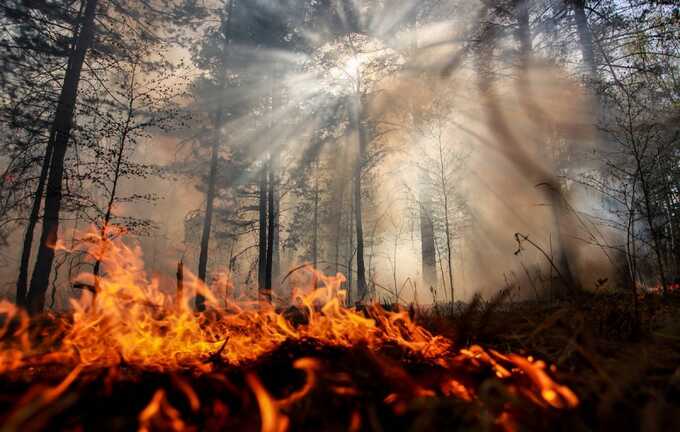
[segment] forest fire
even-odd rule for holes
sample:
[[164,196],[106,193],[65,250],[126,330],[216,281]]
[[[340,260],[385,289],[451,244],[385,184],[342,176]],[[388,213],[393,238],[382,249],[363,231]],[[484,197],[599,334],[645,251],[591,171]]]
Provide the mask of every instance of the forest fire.
[[0,357],[0,432],[11,431],[545,431],[680,431],[680,31],[680,7],[672,1],[504,0],[4,0],[0,9]]
[[[3,380],[13,382],[26,381],[27,391],[3,416],[11,430],[27,427],[31,418],[41,412],[46,423],[72,387],[95,386],[111,398],[117,386],[137,375],[171,376],[173,390],[183,395],[192,418],[202,411],[205,397],[211,399],[210,415],[227,418],[240,415],[227,403],[203,392],[192,384],[191,378],[220,381],[235,393],[244,393],[231,384],[229,374],[242,373],[241,383],[258,401],[261,431],[286,431],[291,421],[286,413],[319,391],[356,402],[375,389],[363,389],[346,365],[336,370],[340,352],[371,358],[364,372],[391,383],[381,401],[397,416],[405,414],[415,399],[438,396],[453,398],[469,404],[484,404],[478,397],[479,386],[491,379],[500,383],[511,398],[499,407],[487,407],[502,427],[511,430],[515,420],[510,401],[513,397],[542,409],[571,409],[579,404],[574,392],[550,379],[545,363],[513,354],[503,354],[477,345],[458,350],[452,340],[434,335],[413,321],[406,310],[389,312],[374,304],[362,310],[344,307],[343,276],[313,275],[320,287],[293,290],[294,308],[302,319],[292,320],[269,304],[220,298],[197,278],[189,277],[180,302],[160,289],[157,281],[147,279],[139,247],[127,246],[120,237],[102,240],[94,231],[81,242],[96,259],[101,259],[105,273],[95,283],[99,290],[93,300],[72,300],[72,313],[46,316],[42,324],[8,302],[1,303],[2,318],[0,364]],[[171,429],[183,430],[189,427],[182,411],[172,405],[165,388],[160,384],[147,404],[138,411],[139,430]],[[255,365],[265,362],[280,368],[278,380],[294,380],[277,391],[281,397],[268,390]],[[195,313],[188,302],[197,292],[205,296],[208,307],[204,313]],[[347,421],[350,429],[359,430],[365,414],[355,409]],[[407,370],[425,364],[431,369],[424,376]],[[202,425],[210,430],[209,421],[203,418]],[[55,385],[45,386],[56,378],[61,377]],[[92,280],[92,275],[83,275],[78,278]],[[40,384],[28,385],[29,380]]]

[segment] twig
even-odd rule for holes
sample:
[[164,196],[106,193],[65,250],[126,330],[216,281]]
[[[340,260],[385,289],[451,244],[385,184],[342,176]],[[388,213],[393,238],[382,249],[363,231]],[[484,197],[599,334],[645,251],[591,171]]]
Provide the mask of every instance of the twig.
[[520,233],[515,233],[515,238],[518,245],[518,249],[513,253],[518,256],[522,249],[522,241],[526,241],[538,250],[543,255],[560,278],[568,288],[570,290],[574,289],[555,264],[552,258],[546,253],[544,249],[534,242],[530,240],[528,236]]
[[226,347],[230,338],[231,337],[227,337],[217,351],[209,356],[204,362],[205,363],[216,363],[221,362],[221,355],[224,350]]

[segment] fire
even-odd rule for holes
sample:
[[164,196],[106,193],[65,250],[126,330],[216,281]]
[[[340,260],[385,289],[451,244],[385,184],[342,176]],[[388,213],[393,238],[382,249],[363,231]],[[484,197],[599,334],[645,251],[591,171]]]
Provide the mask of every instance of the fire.
[[[95,282],[91,273],[77,276],[78,283],[99,287],[93,303],[86,297],[71,300],[72,316],[59,318],[65,336],[56,353],[51,346],[30,346],[24,330],[28,324],[28,317],[8,303],[0,304],[0,312],[19,321],[20,328],[14,333],[22,336],[20,346],[3,347],[2,367],[6,370],[24,365],[23,359],[34,365],[46,358],[34,355],[47,351],[51,361],[56,356],[66,362],[95,366],[109,366],[121,363],[162,370],[169,370],[188,367],[206,371],[211,369],[209,360],[218,354],[222,362],[235,365],[254,360],[271,351],[285,340],[315,339],[330,345],[351,347],[362,342],[375,349],[386,343],[394,343],[419,353],[427,358],[438,358],[451,349],[450,341],[430,333],[410,320],[406,311],[386,312],[375,306],[370,308],[370,318],[358,311],[343,306],[345,293],[339,288],[344,281],[343,275],[329,276],[317,273],[315,277],[322,287],[314,290],[295,290],[294,301],[306,317],[307,324],[294,326],[268,303],[235,302],[225,298],[218,300],[211,289],[190,273],[185,274],[183,297],[177,304],[174,295],[161,291],[157,280],[149,280],[145,272],[140,248],[126,245],[119,237],[110,241],[107,236],[105,248],[90,242],[83,243],[96,258],[101,260],[106,274]],[[209,311],[204,314],[196,314],[190,306],[192,298],[199,293],[205,296]],[[8,332],[10,320],[6,320],[3,334]],[[87,240],[98,234],[90,233]]]
[[147,432],[151,430],[156,430],[160,429],[174,431],[181,431],[185,430],[185,425],[181,418],[179,411],[169,404],[166,397],[164,389],[158,389],[149,404],[139,415],[139,432]]
[[[294,324],[270,304],[252,301],[236,301],[217,294],[193,275],[185,272],[181,298],[162,290],[157,280],[149,279],[145,272],[140,247],[127,245],[119,235],[100,238],[96,230],[92,230],[82,243],[87,252],[102,262],[102,276],[96,279],[90,274],[79,275],[77,282],[97,288],[95,297],[84,296],[71,302],[72,312],[66,315],[55,315],[50,318],[59,328],[54,337],[29,338],[30,321],[26,313],[7,302],[0,302],[0,373],[9,373],[20,369],[58,363],[71,366],[73,370],[60,385],[44,393],[38,403],[44,404],[57,397],[86,369],[126,366],[160,372],[190,371],[200,374],[214,373],[218,366],[237,367],[258,360],[288,341],[313,341],[324,346],[349,348],[363,346],[372,351],[388,346],[395,346],[445,371],[445,377],[438,386],[428,387],[413,383],[408,394],[388,394],[384,401],[397,412],[405,410],[407,398],[444,395],[471,402],[476,398],[476,386],[464,378],[465,372],[471,370],[490,370],[513,391],[541,406],[559,409],[576,407],[579,399],[566,387],[555,383],[550,377],[543,362],[512,354],[506,355],[477,346],[456,350],[451,340],[431,333],[411,320],[406,311],[386,311],[376,305],[360,310],[344,306],[346,294],[342,289],[343,275],[328,276],[315,272],[310,280],[318,281],[320,288],[294,289],[293,303],[305,318],[303,323]],[[350,396],[361,392],[345,377],[335,374],[314,358],[300,358],[292,365],[305,374],[305,384],[280,400],[270,394],[258,376],[249,372],[245,378],[260,407],[262,431],[283,431],[289,428],[288,408],[308,396],[321,382],[332,381],[329,387],[339,395]],[[178,410],[171,405],[164,391],[160,388],[138,416],[141,431],[160,426],[166,429],[183,430],[185,425]],[[186,397],[192,411],[197,412],[201,404],[200,399],[188,381],[176,378],[176,386]],[[197,314],[189,304],[196,293],[206,297],[207,311]],[[354,411],[348,421],[354,431],[363,422],[360,413]],[[503,418],[512,416],[504,411]]]

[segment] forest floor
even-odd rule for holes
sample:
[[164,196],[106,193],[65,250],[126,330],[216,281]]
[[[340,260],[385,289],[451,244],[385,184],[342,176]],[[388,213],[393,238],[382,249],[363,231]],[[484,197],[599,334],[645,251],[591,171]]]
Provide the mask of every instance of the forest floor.
[[[67,379],[73,368],[60,363],[34,368],[28,368],[0,377],[0,431],[74,430],[123,431],[177,430],[316,431],[549,430],[553,431],[626,430],[663,431],[680,430],[680,296],[647,296],[640,299],[638,324],[628,295],[591,295],[569,303],[476,303],[448,316],[432,311],[415,316],[418,323],[455,341],[458,348],[475,344],[504,353],[512,352],[543,360],[557,369],[550,371],[556,382],[571,388],[581,401],[575,409],[557,410],[527,402],[496,378],[493,368],[460,367],[467,384],[476,391],[472,400],[439,393],[423,396],[421,388],[436,388],[444,375],[440,367],[397,346],[385,346],[376,351],[364,346],[346,348],[323,345],[313,340],[289,341],[251,364],[236,367],[217,363],[207,374],[189,370],[171,372],[122,365],[83,370],[71,383]],[[316,375],[311,390],[298,400],[295,395],[309,383],[309,371]],[[315,359],[310,369],[300,369],[298,359]],[[264,388],[270,397],[261,397]]]
[[624,430],[663,431],[680,430],[680,291],[676,290],[665,297],[652,294],[639,297],[637,315],[630,294],[591,294],[582,296],[579,300],[566,303],[525,302],[496,305],[478,305],[458,314],[453,318],[429,314],[420,320],[434,332],[445,335],[463,344],[475,343],[502,351],[535,356],[557,366],[556,380],[570,388],[581,398],[579,406],[570,420],[570,430]]

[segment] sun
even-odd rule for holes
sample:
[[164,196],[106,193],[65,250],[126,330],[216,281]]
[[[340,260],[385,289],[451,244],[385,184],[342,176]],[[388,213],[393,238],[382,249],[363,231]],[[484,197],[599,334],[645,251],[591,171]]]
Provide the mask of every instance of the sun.
[[357,77],[360,72],[362,64],[362,61],[360,57],[356,55],[349,57],[344,63],[344,67],[342,67],[349,75],[353,77]]
[[315,71],[318,81],[316,88],[332,97],[342,97],[354,93],[371,91],[372,87],[382,79],[398,70],[404,64],[404,59],[395,51],[378,40],[362,34],[349,34],[324,44],[310,57],[306,67],[306,71]]

